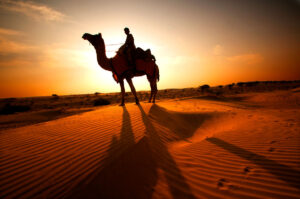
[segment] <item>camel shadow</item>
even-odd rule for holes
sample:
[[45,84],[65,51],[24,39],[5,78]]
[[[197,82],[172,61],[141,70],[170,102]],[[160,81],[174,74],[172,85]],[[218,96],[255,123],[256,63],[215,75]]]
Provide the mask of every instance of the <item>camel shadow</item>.
[[[190,187],[186,181],[185,177],[182,174],[176,163],[165,145],[160,138],[150,119],[146,114],[141,105],[138,105],[139,110],[140,108],[143,123],[145,124],[146,130],[146,135],[148,138],[153,152],[153,156],[157,163],[157,165],[163,172],[165,177],[171,194],[174,199],[184,198],[188,198],[193,199],[195,197],[192,192]],[[152,105],[152,107],[159,107],[156,105]],[[150,116],[152,114],[149,112]]]
[[146,129],[145,136],[136,143],[135,144],[129,112],[128,114],[126,107],[123,107],[123,118],[120,138],[113,136],[108,151],[105,161],[101,165],[98,172],[94,172],[90,178],[85,181],[85,185],[78,186],[78,190],[73,193],[70,198],[99,198],[112,199],[110,198],[138,199],[142,198],[148,199],[152,198],[153,193],[158,180],[158,169],[162,170],[171,194],[174,199],[185,198],[195,198],[191,191],[191,189],[165,145],[161,140],[155,128],[141,106],[137,105],[141,112],[142,120]]
[[207,141],[220,147],[228,151],[229,152],[249,161],[250,161],[264,169],[278,178],[284,181],[291,186],[300,189],[300,177],[299,172],[288,166],[279,163],[273,160],[271,160],[264,156],[251,152],[232,144],[218,138],[213,137],[205,139],[207,140]]
[[92,176],[92,180],[82,187],[79,187],[80,190],[73,194],[70,198],[99,198],[112,199],[116,198],[134,199],[143,198],[147,199],[152,197],[153,188],[157,181],[157,171],[156,173],[157,166],[156,162],[152,155],[153,153],[147,137],[144,137],[135,143],[129,114],[125,106],[123,109],[123,118],[120,138],[113,136],[108,150],[108,154],[105,160],[102,164],[99,172],[94,176]]

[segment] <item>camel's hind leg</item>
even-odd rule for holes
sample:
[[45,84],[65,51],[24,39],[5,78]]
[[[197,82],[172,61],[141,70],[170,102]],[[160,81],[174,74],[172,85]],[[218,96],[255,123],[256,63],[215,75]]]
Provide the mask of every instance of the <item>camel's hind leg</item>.
[[155,103],[155,100],[157,92],[157,84],[156,79],[154,79],[153,84],[153,103]]
[[125,96],[125,92],[124,83],[123,79],[121,80],[120,80],[121,94],[122,100],[120,106],[124,106],[124,103],[125,99],[124,101]]
[[151,90],[151,94],[149,99],[149,103],[151,103],[151,98],[152,99],[154,100],[152,102],[155,103],[155,99],[157,92],[157,86],[156,79],[155,77],[153,78],[148,78],[148,80],[150,84]]
[[132,82],[132,79],[130,78],[126,78],[126,79],[128,83],[135,98],[136,104],[139,104],[139,100],[138,100],[135,88]]
[[150,97],[148,102],[151,103],[151,101],[153,94],[153,86],[152,82],[150,82],[151,92]]

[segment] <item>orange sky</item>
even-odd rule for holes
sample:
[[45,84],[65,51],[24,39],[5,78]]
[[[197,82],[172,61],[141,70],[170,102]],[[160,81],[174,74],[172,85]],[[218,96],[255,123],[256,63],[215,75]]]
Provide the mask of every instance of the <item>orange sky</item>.
[[[98,66],[96,59],[94,48],[81,38],[82,34],[86,32],[94,34],[101,32],[106,44],[121,43],[125,41],[124,27],[128,25],[135,39],[136,45],[145,49],[150,48],[156,58],[160,69],[161,79],[158,85],[158,89],[172,88],[195,87],[204,84],[216,85],[242,81],[271,80],[291,80],[300,79],[299,37],[300,29],[299,24],[300,18],[298,1],[276,0],[272,1],[266,0],[202,0],[144,1],[140,0],[124,1],[84,1],[74,0],[30,1],[0,0],[0,97],[43,96],[55,93],[60,95],[67,94],[76,94],[100,92],[118,92],[120,88],[113,79],[110,72],[105,71]],[[149,85],[145,77],[133,78],[137,90],[149,90]],[[110,46],[107,53],[108,57],[112,57],[118,46]]]

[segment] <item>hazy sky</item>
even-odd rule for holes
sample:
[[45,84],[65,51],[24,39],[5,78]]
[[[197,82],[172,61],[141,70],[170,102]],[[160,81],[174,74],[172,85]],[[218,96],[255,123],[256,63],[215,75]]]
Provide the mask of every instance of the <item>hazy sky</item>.
[[[195,87],[204,84],[216,85],[242,81],[271,80],[291,80],[300,79],[300,2],[296,0],[168,0],[163,1],[149,0],[104,1],[94,0],[48,0],[32,1],[0,0],[0,97],[40,96],[55,94],[73,94],[101,92],[115,92],[120,90],[119,86],[113,79],[111,73],[100,68],[97,63],[94,48],[81,38],[84,32],[95,34],[101,32],[106,44],[121,43],[125,41],[124,26],[129,27],[135,39],[136,45],[145,49],[149,47],[156,57],[160,69],[161,79],[158,85],[159,89],[172,88]],[[134,78],[135,87],[139,90],[149,90],[149,85],[145,77]],[[108,46],[106,55],[111,58],[118,46]]]

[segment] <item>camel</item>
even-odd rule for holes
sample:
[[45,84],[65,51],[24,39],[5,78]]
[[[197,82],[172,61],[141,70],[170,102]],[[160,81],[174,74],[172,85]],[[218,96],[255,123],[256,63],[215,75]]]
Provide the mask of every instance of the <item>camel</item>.
[[[97,59],[99,66],[105,70],[111,71],[113,74],[113,78],[120,84],[121,90],[121,98],[122,100],[120,106],[125,106],[125,95],[124,78],[127,81],[131,89],[131,91],[135,98],[136,104],[139,104],[139,100],[136,94],[136,91],[132,81],[133,77],[146,75],[149,82],[150,83],[151,93],[149,100],[150,104],[152,98],[152,103],[155,103],[155,99],[157,92],[157,81],[159,81],[159,70],[157,65],[154,60],[148,59],[138,58],[134,61],[136,66],[135,69],[133,67],[129,66],[126,58],[124,54],[118,53],[112,58],[107,58],[106,53],[104,40],[103,39],[101,33],[93,35],[86,32],[82,37],[84,40],[88,40],[94,47],[96,51]],[[144,52],[141,48],[139,50]],[[145,57],[144,55],[139,57]]]

